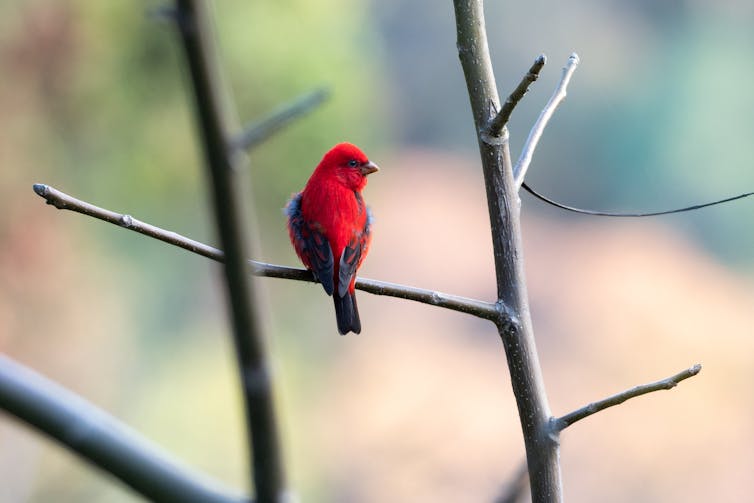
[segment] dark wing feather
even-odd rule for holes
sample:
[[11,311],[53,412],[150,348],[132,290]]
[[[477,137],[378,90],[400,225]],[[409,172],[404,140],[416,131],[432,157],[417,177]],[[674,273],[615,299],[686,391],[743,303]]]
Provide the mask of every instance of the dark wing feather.
[[338,286],[338,293],[340,297],[344,297],[348,291],[351,282],[355,275],[369,244],[371,229],[371,213],[367,209],[368,215],[364,227],[361,232],[355,235],[344,249],[341,255],[339,263]]
[[305,221],[301,212],[301,193],[292,198],[286,209],[289,220],[289,226],[291,237],[297,252],[307,267],[309,267],[315,277],[322,285],[328,295],[332,295],[334,290],[334,259],[331,247],[327,239],[319,230],[317,226]]
[[355,274],[357,269],[362,250],[359,240],[353,239],[344,249],[339,262],[338,296],[344,297],[348,291],[351,280]]
[[334,289],[334,259],[331,247],[328,241],[323,234],[316,230],[309,227],[308,237],[305,241],[310,261],[311,269],[316,278],[319,280],[327,294],[332,296]]

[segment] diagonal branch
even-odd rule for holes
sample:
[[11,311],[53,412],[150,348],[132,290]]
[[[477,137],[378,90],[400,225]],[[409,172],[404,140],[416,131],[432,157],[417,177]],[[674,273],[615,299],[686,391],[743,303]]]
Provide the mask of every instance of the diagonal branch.
[[201,0],[176,0],[179,33],[190,77],[190,85],[194,100],[198,133],[203,147],[206,172],[211,183],[210,192],[218,235],[225,251],[224,270],[227,299],[240,380],[244,401],[248,448],[251,456],[250,473],[257,500],[263,503],[284,501],[289,498],[275,413],[271,371],[253,280],[247,273],[247,231],[250,227],[244,219],[245,211],[243,204],[246,197],[240,192],[245,185],[238,179],[242,157],[229,151],[228,116],[225,108],[227,97],[220,83],[220,69],[217,61],[208,3]]
[[230,494],[215,481],[182,465],[122,423],[68,390],[5,356],[0,355],[0,409],[18,418],[68,448],[92,465],[109,473],[149,500],[161,502],[200,502],[239,503],[247,500],[237,495]]
[[572,53],[562,71],[561,79],[553,94],[543,110],[532,128],[520,155],[519,159],[513,169],[517,189],[521,187],[535,150],[544,130],[553,114],[555,110],[566,97],[568,84],[579,63],[579,58],[576,53]]
[[244,150],[252,149],[286,126],[310,112],[320,105],[330,97],[330,91],[326,88],[320,88],[301,96],[290,103],[285,104],[268,115],[246,126],[230,143],[231,149]]
[[702,368],[700,364],[697,364],[665,379],[650,383],[636,386],[632,388],[599,401],[591,403],[584,407],[556,419],[552,419],[552,428],[556,431],[561,431],[574,423],[610,407],[621,404],[630,399],[653,392],[663,390],[669,390],[675,387],[682,381],[698,374]]
[[[178,247],[216,261],[223,262],[226,258],[221,250],[170,231],[160,228],[127,215],[108,210],[75,198],[50,186],[42,184],[34,184],[34,191],[57,209],[68,210],[86,215],[144,235]],[[501,310],[497,305],[487,302],[404,285],[363,278],[357,278],[356,288],[372,294],[400,298],[465,313],[484,319],[495,321],[501,316]],[[316,282],[308,270],[249,260],[247,264],[254,275],[268,277],[310,282]]]
[[540,54],[535,60],[528,72],[522,79],[514,91],[509,95],[498,114],[491,120],[485,131],[486,134],[492,137],[496,137],[501,135],[503,127],[507,124],[514,109],[524,96],[531,85],[537,80],[542,69],[546,62],[546,58],[544,54]]

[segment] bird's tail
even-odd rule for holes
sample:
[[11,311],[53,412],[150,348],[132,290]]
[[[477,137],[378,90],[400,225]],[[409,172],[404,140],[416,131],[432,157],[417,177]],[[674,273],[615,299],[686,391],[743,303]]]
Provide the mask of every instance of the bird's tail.
[[338,330],[341,335],[345,335],[351,331],[357,334],[361,333],[361,324],[355,294],[356,293],[347,291],[345,295],[341,297],[336,290],[333,296],[337,322]]

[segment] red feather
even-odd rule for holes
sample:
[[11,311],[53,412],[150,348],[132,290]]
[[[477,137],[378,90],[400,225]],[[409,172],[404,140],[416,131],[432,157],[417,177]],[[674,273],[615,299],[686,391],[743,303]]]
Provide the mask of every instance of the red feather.
[[371,240],[371,215],[360,194],[367,182],[367,176],[378,169],[357,146],[347,143],[340,143],[327,152],[313,172],[303,191],[292,198],[287,207],[289,235],[296,252],[306,267],[310,269],[329,295],[333,295],[339,332],[344,334],[350,331],[359,333],[361,329],[354,288],[356,273],[367,254]]

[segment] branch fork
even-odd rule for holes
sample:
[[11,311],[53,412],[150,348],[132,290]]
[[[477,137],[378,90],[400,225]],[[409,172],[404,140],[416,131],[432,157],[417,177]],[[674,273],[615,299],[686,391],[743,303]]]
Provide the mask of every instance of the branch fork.
[[[531,130],[516,164],[512,167],[517,191],[521,187],[539,141],[555,110],[567,96],[567,87],[580,61],[577,53],[571,53],[562,71],[561,78],[552,95]],[[545,54],[540,54],[535,60],[529,70],[522,78],[518,85],[508,97],[499,111],[495,111],[493,106],[493,116],[479,131],[480,139],[488,145],[501,145],[508,142],[509,134],[506,126],[515,108],[528,91],[529,87],[537,80],[547,60]]]

